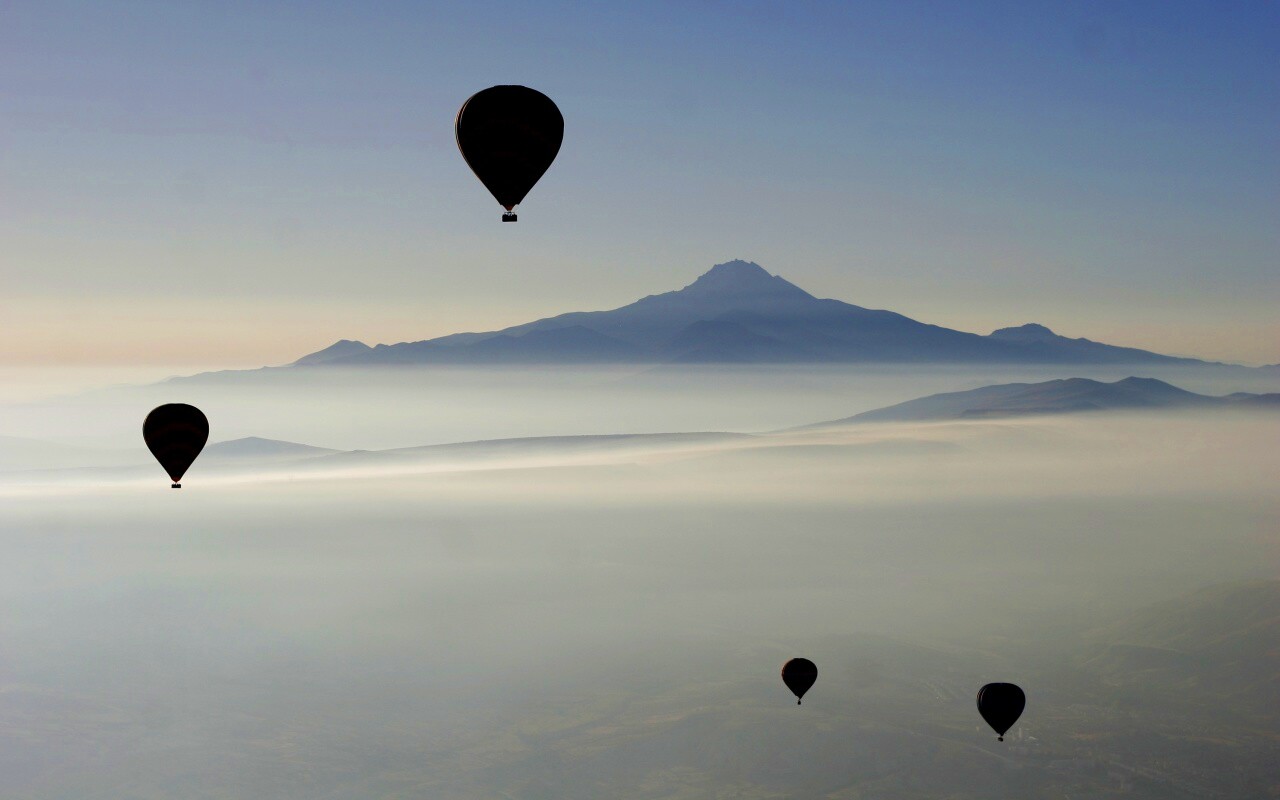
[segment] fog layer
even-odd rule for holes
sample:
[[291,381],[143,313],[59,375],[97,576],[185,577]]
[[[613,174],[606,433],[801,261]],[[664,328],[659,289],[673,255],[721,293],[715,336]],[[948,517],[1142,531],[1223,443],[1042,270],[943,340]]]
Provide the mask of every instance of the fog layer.
[[[218,797],[292,798],[451,797],[813,797],[1060,796],[1063,791],[1130,789],[1150,798],[1192,783],[1226,798],[1277,784],[1257,732],[1274,727],[1274,705],[1243,701],[1224,717],[1168,705],[1150,664],[1137,684],[1111,648],[1129,634],[1105,633],[1148,605],[1240,580],[1275,580],[1280,449],[1274,417],[1247,414],[1094,415],[1031,420],[868,426],[745,437],[612,443],[586,450],[569,440],[494,450],[364,457],[337,470],[247,461],[224,469],[198,463],[178,492],[158,472],[56,472],[4,484],[0,535],[0,796],[17,798]],[[973,713],[972,692],[989,680],[1016,680],[1028,691],[1028,713],[1002,750]],[[819,664],[819,681],[799,710],[776,676],[781,662],[798,654]],[[1186,728],[1213,732],[1212,742],[1185,739]],[[1208,680],[1212,665],[1175,663]],[[1253,660],[1248,668],[1265,675],[1274,662]],[[333,439],[356,438],[339,419]],[[1138,785],[1126,770],[1155,770]]]

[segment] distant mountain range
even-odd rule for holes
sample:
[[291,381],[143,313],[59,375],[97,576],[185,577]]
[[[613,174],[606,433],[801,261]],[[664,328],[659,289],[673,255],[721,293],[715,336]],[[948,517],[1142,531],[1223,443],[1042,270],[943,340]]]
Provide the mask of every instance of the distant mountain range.
[[[995,418],[1111,410],[1241,409],[1280,409],[1280,393],[1262,394],[1238,393],[1221,397],[1199,395],[1155,379],[1132,377],[1109,383],[1079,378],[990,386],[968,391],[938,394],[832,421],[803,426],[813,428],[870,422],[904,422]],[[289,442],[250,437],[210,445],[203,456],[223,460],[244,459],[275,460],[324,458],[326,464],[403,460],[493,459],[595,456],[612,452],[668,451],[736,443],[745,447],[767,434],[716,432],[624,434],[557,436],[486,440],[369,451],[340,451]]]
[[[612,459],[624,453],[635,456],[732,447],[742,451],[761,446],[776,454],[792,446],[812,449],[812,442],[787,443],[784,435],[806,430],[866,423],[996,419],[1032,415],[1069,414],[1088,411],[1241,410],[1280,411],[1280,393],[1259,394],[1239,393],[1218,397],[1192,393],[1156,379],[1130,377],[1111,383],[1079,378],[988,386],[973,390],[932,395],[840,419],[767,433],[695,432],[552,436],[496,439],[378,450],[338,450],[252,436],[208,445],[198,461],[202,468],[232,472],[262,465],[330,469],[380,464],[392,468],[409,464],[420,466],[498,463],[547,464],[582,463]],[[154,470],[142,446],[126,450],[97,450],[0,435],[0,474],[45,469],[54,481],[53,470],[128,468],[145,475]],[[935,452],[952,446],[923,441],[860,443],[865,453]]]
[[972,419],[1114,410],[1154,410],[1215,407],[1270,408],[1280,410],[1280,393],[1257,394],[1237,393],[1220,397],[1196,394],[1152,378],[1129,377],[1110,383],[1081,378],[1060,379],[1037,383],[1016,383],[989,386],[967,391],[937,394],[809,427],[870,422],[893,422]]
[[1038,323],[1000,329],[985,336],[922,323],[891,311],[869,309],[835,300],[818,298],[751,262],[737,260],[717,265],[683,289],[650,296],[614,310],[568,313],[492,332],[455,334],[428,340],[370,347],[362,342],[344,340],[297,360],[292,367],[440,364],[710,363],[982,363],[1207,365],[1213,363],[1060,336]]

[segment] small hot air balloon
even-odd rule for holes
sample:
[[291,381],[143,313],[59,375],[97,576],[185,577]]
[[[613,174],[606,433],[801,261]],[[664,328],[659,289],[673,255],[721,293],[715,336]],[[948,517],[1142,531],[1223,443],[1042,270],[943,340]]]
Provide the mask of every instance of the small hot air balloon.
[[173,481],[172,488],[181,488],[180,480],[204,447],[209,435],[209,426],[206,416],[197,408],[187,404],[176,403],[162,405],[152,410],[145,419],[143,429],[144,439],[150,451]]
[[516,222],[517,216],[513,210],[547,170],[557,155],[563,138],[564,120],[555,103],[538,91],[519,85],[499,85],[477,92],[463,104],[455,119],[455,133],[458,146],[465,161],[479,179],[506,210],[502,217],[503,222]]
[[1025,696],[1021,688],[1011,683],[991,683],[982,687],[977,694],[977,707],[984,720],[997,732],[999,741],[1003,741],[1004,733],[1017,722],[1025,707]]
[[797,705],[801,704],[802,697],[813,685],[816,681],[817,675],[816,665],[811,661],[805,658],[793,658],[784,664],[781,671],[781,676],[784,682],[797,698]]

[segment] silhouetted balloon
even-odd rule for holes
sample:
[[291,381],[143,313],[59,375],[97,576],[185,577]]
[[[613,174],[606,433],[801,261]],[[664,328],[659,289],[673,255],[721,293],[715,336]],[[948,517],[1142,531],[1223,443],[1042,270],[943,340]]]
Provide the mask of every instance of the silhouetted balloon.
[[143,433],[144,439],[150,451],[173,481],[172,488],[181,488],[180,480],[204,447],[209,435],[209,424],[204,414],[196,407],[181,403],[162,405],[152,410],[144,420]]
[[503,215],[503,221],[517,221],[512,209],[520,203],[553,162],[561,146],[564,126],[563,117],[554,102],[538,91],[519,85],[501,85],[482,90],[468,99],[459,110],[455,122],[457,144],[467,164],[508,213]]
[[999,741],[1003,741],[1004,734],[1019,718],[1025,708],[1025,695],[1020,687],[1009,683],[993,683],[983,686],[979,691],[977,697],[978,710],[986,722],[997,732]]
[[811,661],[805,658],[793,658],[784,664],[781,671],[781,676],[785,684],[798,698],[797,705],[801,704],[802,697],[813,685],[816,681],[817,675],[816,665]]

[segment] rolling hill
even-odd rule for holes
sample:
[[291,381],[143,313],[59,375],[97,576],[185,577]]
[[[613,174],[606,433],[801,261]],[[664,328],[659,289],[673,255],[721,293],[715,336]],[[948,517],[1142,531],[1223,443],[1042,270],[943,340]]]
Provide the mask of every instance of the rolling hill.
[[1237,393],[1220,397],[1196,394],[1152,378],[1129,377],[1110,383],[1082,378],[1060,379],[1037,383],[1019,383],[995,385],[966,391],[937,394],[807,427],[814,427],[871,422],[903,422],[991,418],[1117,410],[1163,410],[1197,408],[1280,408],[1280,394]]

